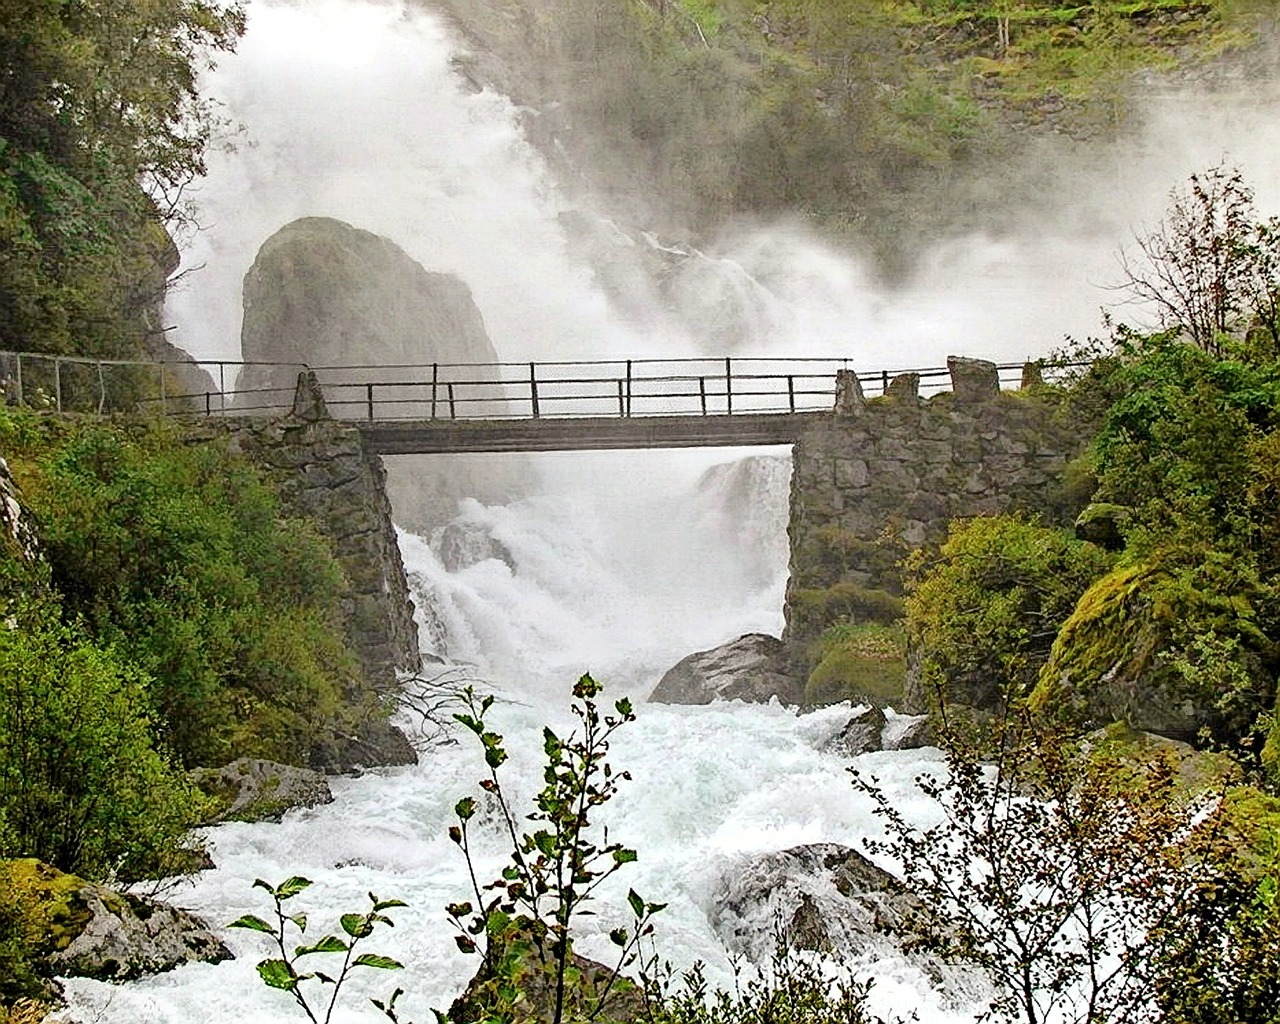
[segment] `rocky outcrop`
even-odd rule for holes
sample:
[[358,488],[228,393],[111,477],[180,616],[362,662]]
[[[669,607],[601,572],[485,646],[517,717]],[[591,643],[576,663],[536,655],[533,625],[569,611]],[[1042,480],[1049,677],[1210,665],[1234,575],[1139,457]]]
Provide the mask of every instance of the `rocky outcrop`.
[[716,700],[742,700],[750,702],[766,702],[775,696],[785,704],[799,704],[801,694],[796,682],[782,670],[782,642],[766,634],[748,634],[722,646],[690,655],[665,673],[650,697],[650,702],[678,704],[706,704]]
[[837,844],[824,843],[801,846],[760,856],[726,874],[716,894],[710,921],[729,947],[761,962],[773,954],[776,936],[792,949],[842,956],[885,946],[884,932],[905,933],[924,908],[918,899],[905,891],[898,881],[854,850]]
[[37,860],[0,861],[0,889],[17,918],[30,947],[47,962],[51,974],[122,982],[194,962],[221,962],[233,955],[197,916],[157,901],[121,893],[62,872]]
[[862,706],[854,709],[847,722],[833,735],[820,745],[819,749],[824,752],[850,758],[882,749],[882,738],[887,722],[885,713],[881,708],[873,706]]
[[[299,369],[345,366],[387,367],[382,379],[425,379],[423,372],[391,369],[453,363],[493,364],[499,360],[467,285],[453,275],[428,272],[391,240],[331,218],[307,217],[284,226],[264,242],[244,282],[244,314],[241,339],[242,359],[277,364],[247,367],[238,389],[277,389],[279,412],[287,406]],[[524,472],[520,457],[450,457],[446,460],[401,455],[392,462],[388,488],[398,521],[421,532],[451,517],[459,499],[468,496],[489,502],[507,497]],[[365,393],[342,392],[342,381],[368,381],[371,372],[324,369],[319,374],[330,395],[330,411],[339,418],[366,416]],[[419,387],[396,391],[381,389],[379,398],[397,401],[396,415],[426,415],[426,391]]]
[[189,773],[192,782],[213,804],[207,817],[207,822],[234,821],[254,822],[279,819],[286,811],[294,808],[319,806],[334,801],[326,777],[319,772],[246,756],[218,769],[197,769]]

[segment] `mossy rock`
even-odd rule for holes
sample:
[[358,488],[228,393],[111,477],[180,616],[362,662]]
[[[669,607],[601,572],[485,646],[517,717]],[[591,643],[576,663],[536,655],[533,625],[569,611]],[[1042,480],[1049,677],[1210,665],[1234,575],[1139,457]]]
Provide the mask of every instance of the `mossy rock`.
[[81,892],[88,883],[77,876],[65,873],[33,858],[0,861],[0,900],[13,911],[21,938],[27,948],[37,955],[44,956],[66,948],[85,928],[92,916]]
[[901,630],[879,625],[834,627],[821,641],[823,652],[805,685],[804,700],[805,705],[827,704],[847,700],[866,702],[878,707],[901,706],[906,676],[906,658]]
[[[1090,586],[1060,630],[1028,703],[1034,713],[1068,727],[1090,730],[1121,721],[1141,731],[1193,742],[1206,727],[1221,739],[1239,739],[1274,696],[1274,681],[1267,678],[1259,652],[1268,642],[1256,626],[1249,581],[1239,576],[1227,554],[1211,553],[1192,565],[1170,556],[1116,569]],[[1184,670],[1197,637],[1227,638],[1233,655],[1218,665],[1208,664],[1199,683]],[[1219,676],[1238,682],[1238,707],[1222,708],[1223,694],[1216,681]]]
[[1079,515],[1074,522],[1074,532],[1078,539],[1094,543],[1109,551],[1121,551],[1125,545],[1125,535],[1131,516],[1131,510],[1124,506],[1102,502],[1089,504]]
[[34,964],[41,975],[87,977],[105,981],[124,981],[169,970],[189,962],[219,962],[232,956],[223,943],[194,915],[146,898],[116,892],[33,859],[0,861],[0,898],[11,913],[10,928],[26,962]]

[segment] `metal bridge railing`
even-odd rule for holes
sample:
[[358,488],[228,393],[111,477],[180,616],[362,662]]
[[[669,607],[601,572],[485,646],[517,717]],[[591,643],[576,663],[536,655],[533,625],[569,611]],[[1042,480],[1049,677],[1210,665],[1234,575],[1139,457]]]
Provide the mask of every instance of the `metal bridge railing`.
[[[794,358],[728,357],[466,364],[313,366],[331,413],[339,418],[369,421],[733,415],[827,411],[834,406],[836,372],[850,369],[851,360],[841,357]],[[301,363],[250,361],[152,362],[0,351],[0,383],[8,402],[67,411],[105,412],[134,407],[151,408],[163,414],[241,415],[282,414],[292,406],[298,372],[309,368]],[[949,369],[928,367],[858,372],[857,376],[868,398],[884,393],[899,374],[916,374],[922,396],[951,388]],[[998,365],[1002,388],[1020,384],[1024,363]],[[1046,377],[1067,368],[1046,366]]]

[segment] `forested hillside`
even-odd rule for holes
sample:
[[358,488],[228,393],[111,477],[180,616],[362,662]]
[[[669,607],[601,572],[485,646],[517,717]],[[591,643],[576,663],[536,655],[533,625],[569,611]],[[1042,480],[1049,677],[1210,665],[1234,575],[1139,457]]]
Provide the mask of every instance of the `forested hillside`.
[[445,0],[455,19],[484,53],[469,65],[477,81],[492,81],[538,111],[526,124],[567,174],[638,220],[709,233],[730,217],[794,215],[876,251],[890,263],[905,261],[921,239],[1018,214],[1008,161],[1039,136],[1054,135],[1070,141],[1102,140],[1131,127],[1132,91],[1138,72],[1216,74],[1247,60],[1270,6],[1241,0],[1132,0],[1063,4],[1042,0],[646,0],[640,3],[582,0],[499,4],[484,0]]
[[215,111],[197,92],[197,76],[212,54],[232,47],[245,26],[242,7],[213,0],[144,0],[98,3],[57,0],[13,0],[0,6],[0,349],[116,356],[137,356],[160,337],[159,308],[168,275],[177,268],[177,253],[170,233],[190,218],[183,191],[202,173],[205,150],[222,131]]

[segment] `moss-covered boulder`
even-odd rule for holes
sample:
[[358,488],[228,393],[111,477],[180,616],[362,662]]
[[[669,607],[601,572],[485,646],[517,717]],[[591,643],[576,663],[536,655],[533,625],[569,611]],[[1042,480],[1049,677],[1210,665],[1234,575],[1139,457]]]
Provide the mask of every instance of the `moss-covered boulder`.
[[11,939],[20,945],[28,962],[35,962],[40,974],[85,977],[108,981],[123,981],[172,969],[188,962],[219,962],[231,958],[231,953],[197,916],[157,901],[121,893],[63,872],[34,859],[0,861],[0,904],[8,910]]
[[316,771],[248,757],[238,759],[219,769],[196,769],[189,773],[192,783],[209,798],[210,804],[205,820],[211,822],[235,820],[249,822],[279,819],[287,810],[332,803],[333,797],[324,775]]
[[868,703],[878,707],[901,706],[906,672],[905,633],[901,627],[870,623],[866,624],[843,624],[827,629],[820,641],[820,657],[805,684],[804,701],[806,705],[828,704],[846,700]]
[[1122,721],[1139,730],[1192,742],[1206,729],[1222,740],[1237,740],[1246,734],[1274,698],[1275,683],[1264,668],[1269,642],[1257,625],[1258,584],[1238,562],[1225,553],[1211,552],[1195,556],[1184,553],[1156,555],[1141,564],[1118,567],[1091,586],[1060,630],[1029,702],[1034,712],[1072,727],[1091,729]]

